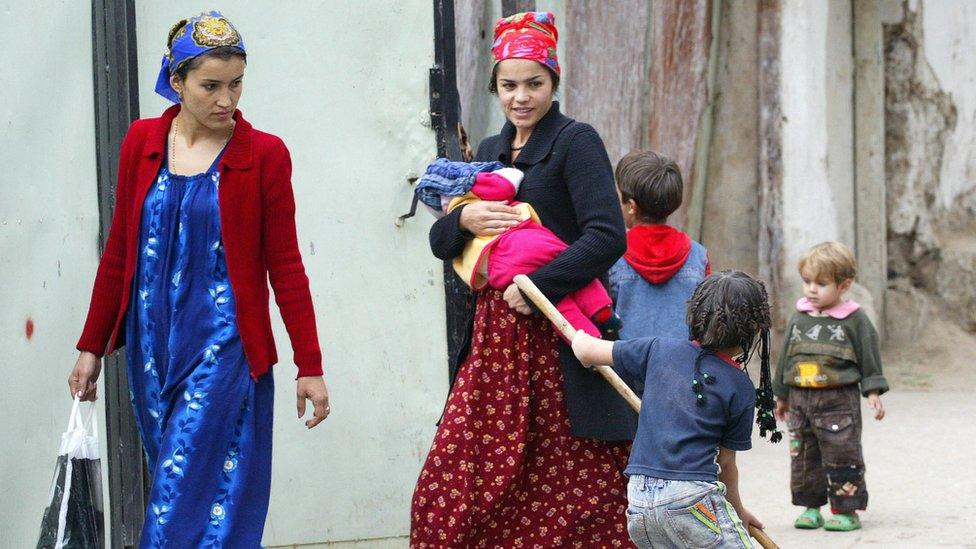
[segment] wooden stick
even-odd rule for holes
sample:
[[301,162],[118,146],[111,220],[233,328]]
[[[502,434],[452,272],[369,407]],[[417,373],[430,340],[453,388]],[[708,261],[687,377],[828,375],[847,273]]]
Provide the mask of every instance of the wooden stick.
[[[542,293],[526,275],[516,275],[513,280],[519,288],[543,313],[554,325],[561,334],[570,343],[576,335],[576,330],[568,321]],[[640,409],[640,399],[623,381],[610,366],[602,365],[595,365],[591,368],[601,375],[627,402],[638,413]]]
[[779,549],[779,546],[762,530],[750,524],[748,528],[751,536],[765,549]]
[[[576,335],[576,331],[570,323],[542,293],[526,275],[515,275],[514,282],[519,288],[553,324],[564,338],[571,342]],[[609,365],[596,365],[591,367],[605,378],[610,384],[628,403],[635,411],[640,412],[640,398],[623,381]],[[764,549],[778,549],[777,545],[766,535],[764,531],[749,524],[748,528],[752,537],[756,539]]]

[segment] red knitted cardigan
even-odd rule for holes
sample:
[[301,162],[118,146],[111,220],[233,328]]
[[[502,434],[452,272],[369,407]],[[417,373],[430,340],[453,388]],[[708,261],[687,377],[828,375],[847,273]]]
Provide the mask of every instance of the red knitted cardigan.
[[[321,357],[309,284],[298,246],[294,215],[295,204],[291,181],[291,162],[289,152],[280,138],[254,129],[237,110],[234,115],[236,127],[219,164],[221,182],[218,197],[223,240],[229,277],[237,308],[237,320],[245,354],[255,380],[277,362],[269,310],[269,280],[293,347],[299,377],[322,375]],[[161,117],[136,121],[130,127],[121,147],[115,208],[108,240],[98,268],[87,319],[76,349],[101,356],[122,346],[124,338],[119,332],[129,301],[131,285],[135,273],[143,202],[164,161],[165,142],[172,122],[181,107],[177,105],[166,110]]]

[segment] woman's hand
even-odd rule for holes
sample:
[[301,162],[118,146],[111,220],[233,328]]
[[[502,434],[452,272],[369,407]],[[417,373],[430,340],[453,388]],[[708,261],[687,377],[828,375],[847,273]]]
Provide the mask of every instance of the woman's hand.
[[313,417],[305,422],[306,427],[309,429],[313,428],[323,421],[331,413],[328,390],[326,385],[322,376],[308,376],[298,378],[297,383],[297,407],[298,417],[301,418],[305,415],[306,407],[306,399],[311,400],[314,407]]
[[517,209],[502,202],[484,201],[477,201],[464,206],[460,215],[459,224],[461,228],[475,235],[484,236],[497,235],[518,224],[520,220]]
[[101,366],[101,360],[94,354],[90,352],[82,351],[68,379],[69,390],[72,399],[80,394],[82,401],[93,401],[97,399],[97,380],[100,374]]
[[532,310],[525,300],[524,297],[516,284],[512,283],[505,291],[502,298],[506,301],[510,308],[524,315],[531,315],[533,311]]

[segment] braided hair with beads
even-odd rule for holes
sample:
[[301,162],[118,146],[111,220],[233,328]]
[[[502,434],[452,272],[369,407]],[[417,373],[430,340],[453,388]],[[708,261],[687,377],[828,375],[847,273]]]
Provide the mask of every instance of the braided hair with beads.
[[687,303],[686,321],[689,327],[690,339],[699,343],[700,350],[696,358],[692,388],[699,405],[705,404],[705,386],[714,383],[717,378],[702,370],[702,359],[722,349],[737,347],[743,351],[734,360],[745,367],[752,357],[758,344],[760,364],[760,385],[756,392],[757,422],[762,438],[770,431],[770,442],[779,442],[783,435],[778,431],[773,413],[774,404],[770,372],[769,345],[770,314],[767,294],[764,284],[740,271],[728,270],[708,276],[700,283]]

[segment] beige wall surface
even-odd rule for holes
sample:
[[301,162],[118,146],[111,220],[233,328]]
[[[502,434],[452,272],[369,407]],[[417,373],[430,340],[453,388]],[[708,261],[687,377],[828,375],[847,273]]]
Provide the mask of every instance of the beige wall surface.
[[[71,406],[65,381],[78,353],[73,348],[83,324],[98,256],[98,218],[92,72],[91,9],[89,3],[64,0],[47,2],[42,10],[30,2],[0,1],[5,31],[0,36],[0,49],[5,55],[0,67],[0,168],[0,309],[0,345],[6,352],[0,368],[5,381],[0,402],[0,499],[0,547],[34,547],[54,470],[60,437],[65,428]],[[27,322],[33,322],[33,336],[27,337]]]
[[970,53],[974,44],[973,26],[976,22],[976,6],[967,1],[911,2],[902,5],[886,2],[886,158],[889,271],[904,282],[933,294],[944,304],[941,308],[969,331],[976,331],[976,138],[976,95],[973,85],[976,80],[976,66]]
[[924,54],[941,89],[949,94],[957,110],[959,120],[948,139],[939,177],[935,202],[942,209],[949,210],[961,199],[976,203],[976,147],[976,81],[976,59],[971,55],[976,42],[972,29],[976,24],[976,4],[961,0],[944,0],[936,2],[930,0],[922,3],[921,13],[923,26]]
[[[429,252],[426,233],[432,218],[423,211],[398,229],[393,220],[408,209],[412,191],[406,176],[422,171],[436,155],[434,134],[429,127],[428,70],[433,64],[433,13],[430,1],[356,3],[307,1],[282,3],[267,1],[227,4],[224,14],[238,27],[248,48],[248,65],[240,108],[254,127],[280,136],[292,152],[299,241],[311,283],[326,374],[332,396],[332,416],[310,433],[295,416],[293,356],[284,327],[273,312],[280,362],[276,369],[275,443],[271,503],[264,541],[269,546],[386,538],[407,533],[411,492],[432,438],[447,392],[447,365],[441,264]],[[168,104],[152,91],[169,28],[178,20],[211,8],[212,3],[191,1],[136,3],[141,115],[157,116]]]
[[785,312],[791,310],[796,298],[801,295],[801,285],[796,265],[801,254],[809,247],[825,240],[841,240],[853,247],[853,185],[851,100],[852,84],[849,0],[831,0],[831,2],[801,1],[783,3],[780,68],[783,123],[782,141],[783,183],[782,187],[783,261],[780,266],[783,283],[783,293],[780,305]]

